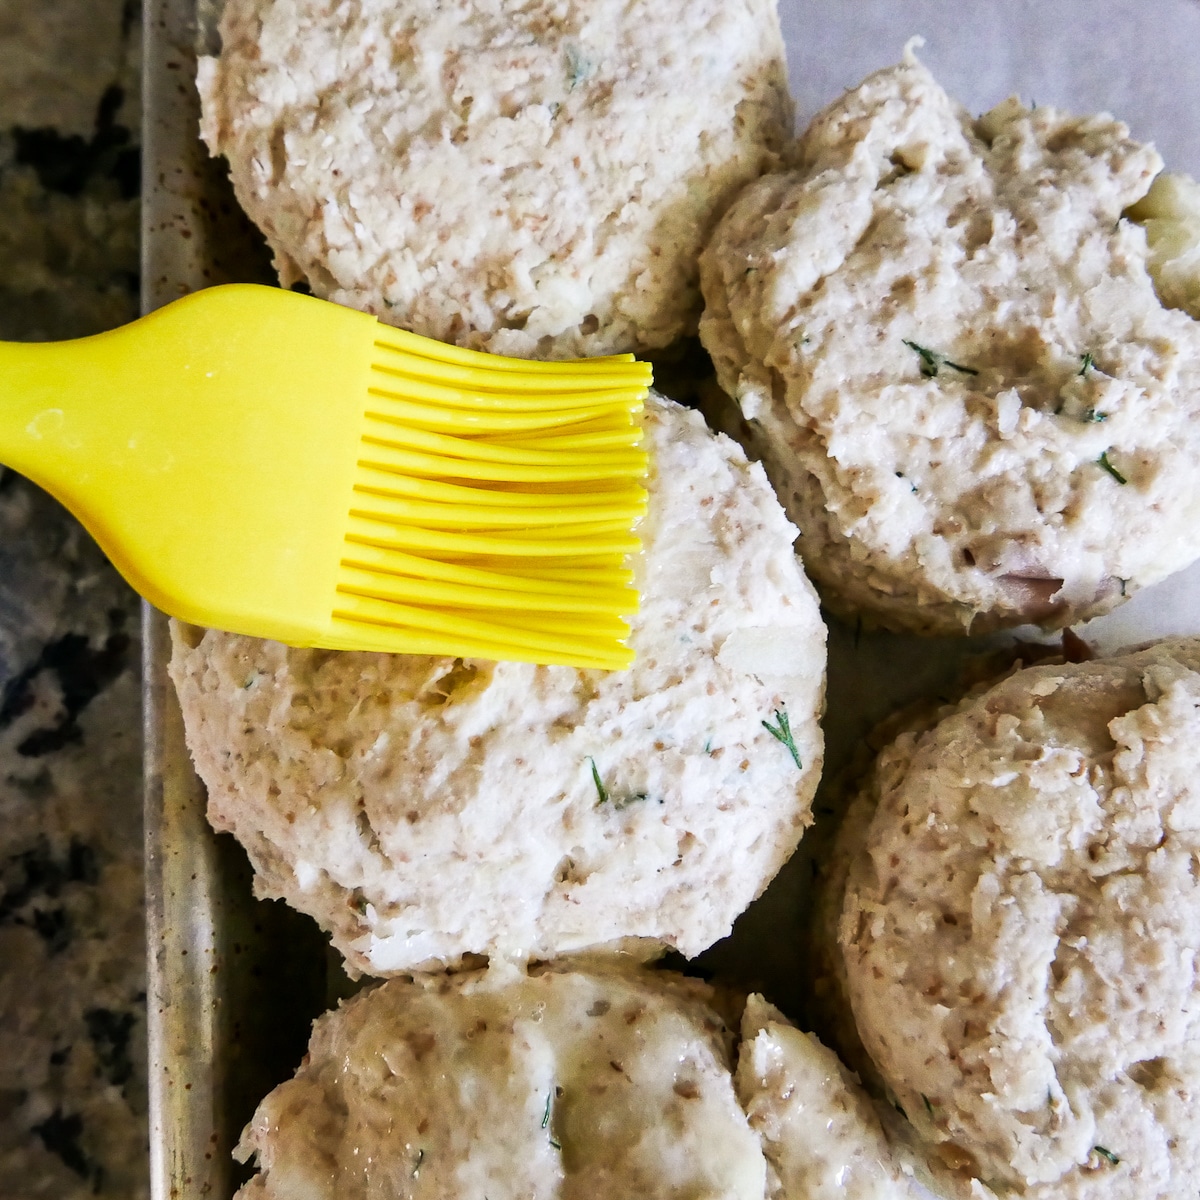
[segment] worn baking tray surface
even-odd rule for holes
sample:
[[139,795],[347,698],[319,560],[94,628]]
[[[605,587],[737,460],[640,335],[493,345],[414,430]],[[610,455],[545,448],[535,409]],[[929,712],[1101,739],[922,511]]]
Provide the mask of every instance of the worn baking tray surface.
[[[214,835],[204,820],[204,795],[184,748],[181,718],[166,673],[169,645],[165,618],[147,607],[145,615],[146,792],[152,1184],[155,1197],[228,1197],[249,1172],[232,1161],[231,1150],[260,1097],[294,1070],[305,1048],[310,1021],[345,988],[345,980],[315,923],[279,904],[253,901],[247,859],[229,837]],[[954,0],[864,0],[834,6],[813,0],[780,0],[793,86],[803,118],[878,66],[895,61],[910,34],[927,36],[923,57],[952,93],[977,112],[1015,91],[1030,99],[1089,112],[1109,107],[1128,120],[1136,136],[1155,139],[1171,167],[1200,174],[1200,77],[1192,57],[1200,39],[1200,4],[1193,0],[1157,0],[1151,21],[1141,0],[1060,0],[1039,7],[1017,0],[966,6]],[[268,254],[234,203],[222,165],[210,161],[197,136],[199,114],[194,82],[196,52],[217,49],[213,0],[146,0],[143,228],[143,302],[148,310],[197,288],[225,281],[272,281]],[[984,644],[863,635],[835,624],[830,629],[828,768],[843,762],[858,736],[897,704],[937,693]],[[801,979],[797,940],[787,935],[802,922],[810,853],[818,840],[810,837],[776,882],[739,922],[732,937],[705,955],[705,964],[763,988],[786,1007]],[[1104,650],[1168,633],[1200,632],[1200,567],[1149,591],[1083,632]]]
[[[165,669],[169,656],[168,624],[162,614],[144,607],[144,662],[151,1177],[154,1197],[228,1197],[250,1172],[233,1161],[231,1151],[258,1098],[294,1069],[306,1043],[311,1019],[326,1006],[325,939],[311,921],[280,904],[253,900],[249,862],[231,837],[213,835],[204,818],[205,797],[184,747],[181,717]],[[194,85],[195,49],[206,26],[192,0],[151,0],[145,14],[145,93],[143,219],[143,306],[146,311],[205,285],[233,281],[273,281],[262,239],[239,212],[221,166],[211,161],[197,138],[198,106]]]

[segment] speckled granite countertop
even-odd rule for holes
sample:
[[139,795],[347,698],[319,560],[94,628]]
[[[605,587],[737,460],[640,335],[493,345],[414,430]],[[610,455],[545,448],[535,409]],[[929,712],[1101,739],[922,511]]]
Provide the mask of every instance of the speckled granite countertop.
[[[0,1198],[148,1196],[138,602],[71,518],[41,492],[7,470],[0,475]],[[0,0],[0,339],[27,340],[79,336],[119,324],[136,316],[138,288],[138,7],[132,0]]]

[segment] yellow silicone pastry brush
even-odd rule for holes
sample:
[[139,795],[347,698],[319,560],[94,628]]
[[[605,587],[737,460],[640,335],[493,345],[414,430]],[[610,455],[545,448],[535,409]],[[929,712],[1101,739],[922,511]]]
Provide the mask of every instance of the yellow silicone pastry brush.
[[0,380],[6,392],[0,429],[0,460],[50,491],[80,519],[132,586],[156,606],[187,621],[301,646],[469,656],[603,668],[628,666],[627,617],[638,603],[628,559],[640,546],[633,527],[645,508],[646,459],[638,417],[650,382],[650,367],[625,356],[576,362],[528,362],[463,350],[391,328],[362,313],[275,288],[233,284],[193,294],[114,332],[64,343],[0,344]]

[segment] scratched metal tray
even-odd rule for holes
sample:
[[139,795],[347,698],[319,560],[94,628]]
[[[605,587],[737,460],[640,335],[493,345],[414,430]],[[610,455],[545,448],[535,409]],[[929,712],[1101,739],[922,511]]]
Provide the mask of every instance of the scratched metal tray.
[[[252,899],[250,866],[231,837],[214,835],[204,819],[204,793],[184,748],[181,718],[165,669],[170,652],[166,618],[144,607],[144,663],[151,1180],[154,1198],[228,1198],[250,1172],[232,1161],[231,1150],[259,1098],[295,1068],[304,1050],[311,1020],[326,1006],[325,941],[313,923],[279,904]],[[212,21],[190,0],[146,0],[144,49],[143,308],[147,311],[196,288],[224,281],[272,281],[268,255],[234,201],[222,168],[209,159],[197,136],[198,106],[194,85],[195,53]]]
[[[253,901],[247,859],[229,837],[214,835],[204,820],[204,794],[184,748],[180,715],[166,673],[169,646],[165,618],[148,608],[145,613],[146,817],[152,1185],[154,1198],[229,1197],[249,1172],[232,1161],[231,1150],[260,1097],[294,1070],[303,1053],[311,1020],[344,990],[345,981],[315,924],[280,904]],[[862,0],[839,6],[814,0],[780,0],[795,96],[804,117],[871,70],[896,59],[905,40],[916,32],[929,38],[924,57],[950,90],[977,112],[1011,93],[1088,111],[1109,107],[1129,119],[1137,135],[1155,138],[1170,164],[1200,176],[1200,79],[1190,56],[1200,40],[1200,5],[1194,0],[1157,0],[1151,22],[1142,0],[1056,0],[1035,10],[1023,0],[995,0],[988,6],[962,5],[956,0]],[[193,84],[196,52],[216,50],[216,0],[145,0],[145,94],[143,220],[143,305],[148,311],[190,290],[225,281],[272,281],[268,254],[235,205],[221,165],[210,161],[197,136],[199,113]],[[927,642],[905,637],[865,636],[835,625],[830,631],[828,765],[842,763],[858,735],[898,703],[937,693],[980,644]],[[733,936],[705,956],[705,966],[764,989],[786,1007],[804,980],[797,942],[779,933],[802,922],[810,853],[819,840],[809,835],[797,857],[738,924]],[[1084,633],[1104,649],[1171,632],[1199,632],[1200,568],[1138,598]]]

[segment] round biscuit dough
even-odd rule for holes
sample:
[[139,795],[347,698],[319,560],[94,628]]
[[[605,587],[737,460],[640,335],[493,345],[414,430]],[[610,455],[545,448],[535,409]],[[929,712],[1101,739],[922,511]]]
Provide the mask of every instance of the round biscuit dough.
[[243,1200],[437,1200],[516,1200],[624,1200],[628,1197],[762,1200],[766,1184],[763,1154],[734,1093],[731,1071],[733,1041],[711,1004],[711,991],[705,984],[662,973],[593,964],[501,980],[483,973],[391,980],[358,996],[316,1021],[306,1060],[293,1079],[276,1088],[261,1104],[237,1147],[240,1159],[256,1155],[261,1172],[237,1194]]
[[799,545],[824,598],[835,610],[895,629],[946,635],[1033,622],[1058,626],[1096,616],[1197,558],[1200,541],[1200,324],[1185,312],[1162,306],[1149,271],[1146,232],[1122,212],[1145,195],[1162,163],[1153,148],[1132,141],[1125,126],[1106,115],[1078,117],[1009,100],[976,121],[952,101],[909,51],[901,64],[874,75],[819,114],[800,141],[798,169],[752,183],[722,220],[700,266],[706,308],[699,330],[724,386],[749,420],[753,445],[802,535]]
[[199,62],[203,136],[213,154],[227,157],[238,201],[268,238],[284,285],[306,278],[315,293],[427,336],[517,356],[569,357],[662,346],[695,329],[700,307],[696,259],[717,217],[743,184],[778,165],[793,124],[776,0],[539,0],[517,5],[497,0],[228,0],[221,22],[222,53]]
[[[692,957],[722,936],[790,856],[811,818],[811,800],[821,768],[825,638],[816,599],[792,551],[794,535],[761,469],[726,438],[709,433],[698,415],[652,395],[645,418],[652,467],[639,568],[642,603],[630,638],[637,657],[631,670],[614,673],[446,658],[307,651],[225,633],[176,630],[171,671],[180,697],[189,747],[209,794],[209,820],[242,841],[255,867],[259,894],[283,898],[329,930],[352,971],[379,975],[458,964],[472,952],[524,960],[606,946],[649,956],[668,945]],[[797,758],[778,737],[789,726]]]
[[930,730],[904,733],[881,754],[865,794],[875,809],[849,867],[839,932],[849,996],[861,1040],[887,1086],[937,1160],[993,1187],[1040,1200],[1177,1200],[1193,1196],[1200,1171],[1200,993],[1195,962],[1200,941],[1200,790],[1195,749],[1200,743],[1200,638],[1165,642],[1106,661],[1025,669],[962,704]]
[[854,1075],[816,1037],[797,1029],[759,995],[750,995],[744,1012],[735,1078],[736,1092],[753,1128],[759,1135],[768,1164],[768,1196],[780,1200],[932,1200],[941,1193],[924,1163],[897,1138],[888,1136],[897,1113],[873,1102]]

